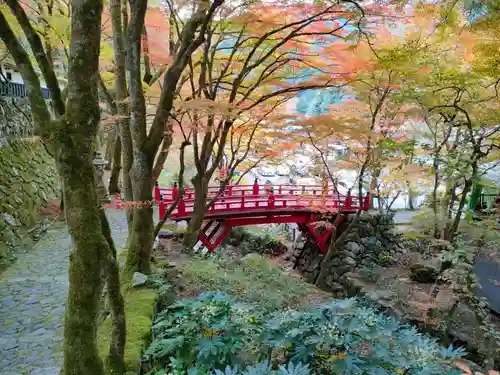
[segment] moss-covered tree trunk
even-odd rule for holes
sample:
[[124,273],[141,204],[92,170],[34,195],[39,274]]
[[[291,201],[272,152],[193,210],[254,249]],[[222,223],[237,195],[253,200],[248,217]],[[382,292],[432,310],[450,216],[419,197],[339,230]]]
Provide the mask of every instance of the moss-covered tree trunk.
[[141,44],[144,27],[144,21],[147,8],[147,0],[130,0],[130,19],[127,29],[127,47],[126,64],[129,81],[129,91],[131,100],[130,109],[130,133],[132,137],[133,163],[131,174],[134,203],[144,205],[134,209],[133,226],[128,250],[127,265],[127,270],[139,270],[147,273],[151,269],[149,264],[153,240],[153,227],[152,208],[146,205],[152,203],[153,175],[153,165],[155,158],[165,134],[172,131],[173,122],[168,122],[177,92],[177,86],[183,72],[190,61],[191,54],[203,43],[207,27],[217,8],[222,4],[221,0],[214,1],[202,0],[196,4],[196,9],[191,16],[183,25],[172,62],[164,74],[162,91],[159,99],[155,116],[149,130],[146,121],[146,109],[141,72]]
[[[133,202],[133,195],[130,175],[133,159],[132,140],[130,130],[130,118],[129,107],[125,100],[128,96],[126,76],[126,51],[125,47],[126,25],[126,19],[122,19],[122,15],[126,15],[127,4],[119,0],[111,0],[110,6],[113,34],[113,44],[115,56],[115,81],[116,101],[119,118],[119,131],[122,159],[122,185],[125,201]],[[127,212],[127,218],[129,226],[129,237],[132,231],[133,214],[130,208]]]
[[70,54],[68,76],[68,88],[66,106],[62,98],[54,71],[51,68],[39,37],[18,1],[12,0],[8,4],[25,34],[49,89],[51,97],[55,104],[57,120],[52,120],[41,90],[40,81],[28,54],[16,37],[4,15],[0,11],[0,37],[13,57],[26,85],[35,124],[43,140],[48,146],[55,159],[62,182],[65,216],[72,243],[69,266],[69,286],[64,329],[64,375],[103,374],[103,366],[97,346],[97,326],[101,296],[104,283],[103,275],[104,267],[112,257],[110,247],[102,231],[101,216],[94,175],[93,154],[100,116],[97,86],[100,45],[102,0],[86,0],[72,1]]
[[195,200],[193,210],[189,224],[184,235],[183,241],[183,245],[187,248],[191,248],[196,242],[197,236],[200,229],[203,223],[207,209],[206,207],[207,203],[207,199],[208,181],[204,178],[202,178],[197,175],[192,180],[195,193]]
[[153,219],[153,209],[151,203],[153,199],[153,188],[151,172],[152,168],[152,164],[151,160],[145,160],[142,165],[136,153],[136,157],[132,169],[131,174],[133,185],[133,192],[134,202],[145,202],[144,205],[138,204],[134,209],[134,216],[127,257],[126,266],[127,271],[133,272],[137,271],[147,274],[151,272],[150,260],[152,251],[154,226]]
[[[89,140],[82,137],[71,137],[67,136],[61,141],[65,143],[61,148],[58,164],[62,178],[65,194],[65,214],[68,227],[73,243],[73,247],[70,255],[68,300],[66,310],[64,337],[64,375],[81,374],[86,373],[99,374],[103,372],[102,363],[97,348],[96,336],[99,311],[100,299],[103,287],[103,280],[101,276],[102,266],[106,260],[105,252],[109,250],[108,244],[101,232],[100,213],[94,181],[92,159],[92,150],[88,146]],[[66,145],[83,143],[83,145],[66,150]],[[95,118],[97,124],[99,118]],[[67,122],[68,126],[73,123]]]
[[100,116],[97,85],[100,43],[102,1],[73,1],[72,10],[70,60],[68,78],[68,97],[66,113],[57,132],[57,163],[63,182],[66,221],[72,238],[73,248],[70,255],[68,300],[67,300],[64,335],[64,375],[99,374],[103,373],[103,367],[97,346],[97,327],[101,294],[103,289],[102,268],[110,251],[108,243],[102,233],[100,210],[96,188],[93,163],[93,147],[98,128]]
[[106,361],[106,366],[109,372],[115,374],[123,374],[125,371],[124,352],[126,340],[126,325],[124,301],[121,291],[120,276],[119,266],[117,262],[117,253],[111,233],[110,226],[104,211],[101,209],[101,220],[102,232],[108,243],[110,248],[106,261],[105,271],[105,275],[107,291],[107,297],[111,311],[112,326],[109,351]]

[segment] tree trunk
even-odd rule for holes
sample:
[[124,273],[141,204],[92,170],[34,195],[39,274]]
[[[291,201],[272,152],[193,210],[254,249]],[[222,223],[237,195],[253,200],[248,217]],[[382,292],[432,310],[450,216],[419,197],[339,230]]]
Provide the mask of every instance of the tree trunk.
[[[2,13],[0,11],[0,36],[9,50],[22,74],[29,96],[33,117],[43,139],[54,152],[56,163],[62,182],[66,223],[73,244],[69,257],[69,285],[65,316],[64,337],[64,375],[103,374],[103,366],[97,346],[97,324],[99,315],[100,299],[104,285],[103,268],[111,250],[102,232],[101,215],[96,188],[93,161],[93,153],[100,117],[98,102],[97,78],[99,74],[99,61],[101,26],[102,1],[96,0],[72,1],[70,56],[69,62],[67,106],[57,97],[60,92],[55,74],[46,70],[43,61],[44,50],[37,49],[39,42],[35,37],[28,39],[45,76],[52,79],[45,79],[50,88],[52,98],[61,108],[57,111],[62,117],[52,121],[41,92],[39,80],[27,54],[18,41]],[[24,24],[29,34],[29,19]]]
[[68,76],[68,97],[66,113],[62,120],[53,125],[58,127],[53,134],[57,135],[57,164],[63,183],[65,203],[65,216],[73,247],[69,262],[69,287],[66,307],[64,337],[64,375],[94,374],[99,375],[103,373],[103,366],[97,346],[97,324],[99,316],[100,299],[103,288],[102,270],[107,255],[110,251],[109,246],[102,233],[100,211],[96,188],[92,153],[100,117],[97,83],[100,44],[102,1],[72,1],[70,64]]
[[111,310],[111,316],[112,326],[109,352],[106,361],[106,366],[110,373],[117,374],[123,374],[125,371],[124,352],[126,340],[126,325],[124,301],[120,288],[120,275],[119,266],[117,262],[117,252],[111,234],[110,226],[104,211],[101,209],[101,220],[102,232],[110,247],[105,268],[107,296]]
[[195,193],[195,199],[192,216],[183,238],[183,244],[187,250],[196,244],[197,235],[203,223],[206,211],[207,197],[207,192],[208,184],[205,178],[201,178],[197,175],[196,177],[192,179],[194,189]]
[[432,195],[433,222],[434,230],[434,238],[438,239],[440,236],[439,224],[438,219],[438,198],[439,176],[439,164],[438,155],[436,154],[433,161],[434,177],[434,183]]
[[126,268],[128,272],[138,271],[147,274],[151,272],[150,259],[153,241],[153,211],[152,207],[153,195],[152,170],[156,151],[148,147],[148,140],[146,118],[146,106],[142,84],[141,71],[141,36],[144,29],[144,20],[147,8],[147,0],[129,1],[130,7],[130,21],[128,27],[128,37],[126,61],[126,65],[129,81],[129,89],[131,102],[130,107],[130,131],[133,155],[133,163],[130,173],[134,204],[132,230],[129,243]]
[[[169,151],[173,141],[172,126],[167,126],[165,132],[161,148],[155,163],[152,174],[153,175],[152,180],[153,184],[156,183],[163,169],[165,161],[168,157]],[[173,120],[168,120],[171,121]]]
[[[331,263],[338,250],[338,246],[340,246],[345,240],[345,239],[352,229],[357,223],[360,215],[361,215],[361,210],[358,210],[355,216],[349,225],[346,229],[338,238],[334,238],[335,232],[332,235],[327,253],[321,263],[320,267],[320,271],[313,284],[320,288],[326,288],[325,281],[327,276],[331,269]],[[335,224],[338,225],[338,222]],[[333,229],[336,230],[336,227]]]
[[468,193],[472,185],[472,179],[468,179],[465,184],[464,187],[457,212],[456,212],[452,222],[447,225],[444,235],[444,240],[452,241],[458,230],[459,225],[462,213],[466,203]]
[[415,210],[414,203],[415,193],[411,185],[410,181],[406,181],[406,183],[408,191],[408,205],[410,210]]
[[[124,200],[129,202],[133,201],[133,194],[130,176],[130,172],[133,162],[132,140],[130,130],[130,123],[129,108],[125,100],[128,95],[126,76],[126,65],[125,38],[124,34],[126,27],[126,19],[122,19],[122,15],[125,16],[127,12],[127,4],[126,0],[122,5],[122,0],[111,0],[110,5],[113,34],[113,44],[116,62],[115,67],[115,84],[117,108],[118,108],[120,137],[122,152],[122,164],[123,168],[122,173],[122,186],[124,194]],[[127,217],[129,228],[129,238],[132,232],[133,213],[131,209],[127,209]]]
[[120,194],[119,179],[120,175],[121,167],[122,150],[121,139],[118,132],[114,144],[113,153],[112,168],[109,182],[108,191],[110,195]]
[[[105,155],[104,157],[107,162],[107,163],[104,169],[107,170],[111,170],[113,161],[113,156],[116,139],[116,135],[119,134],[119,129],[115,128],[112,132],[108,133],[108,135],[106,141]],[[116,113],[112,114],[116,116]]]
[[153,234],[154,230],[152,200],[153,202],[153,188],[151,172],[152,168],[152,162],[142,155],[137,153],[134,162],[131,172],[133,187],[133,194],[134,202],[144,202],[144,206],[140,205],[135,206],[133,213],[133,219],[132,232],[130,237],[126,265],[127,272],[140,272],[148,275],[151,271],[150,261],[153,243]]
[[[87,146],[87,151],[82,145],[79,149],[70,147],[61,153],[59,164],[60,173],[63,178],[65,202],[65,214],[68,227],[73,243],[73,249],[70,255],[69,276],[69,287],[66,311],[64,339],[64,375],[77,375],[86,373],[99,374],[103,373],[102,363],[97,348],[97,321],[99,313],[99,304],[103,286],[101,272],[109,247],[101,232],[100,217],[100,210],[97,204],[97,195],[94,180],[91,149]],[[84,140],[78,140],[73,144],[81,144]]]

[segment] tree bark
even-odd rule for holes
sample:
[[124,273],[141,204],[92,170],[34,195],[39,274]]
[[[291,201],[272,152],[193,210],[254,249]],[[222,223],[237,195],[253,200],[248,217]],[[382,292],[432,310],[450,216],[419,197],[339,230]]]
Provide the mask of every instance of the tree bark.
[[109,223],[105,214],[104,210],[101,210],[101,220],[102,232],[110,248],[106,263],[106,287],[107,297],[111,311],[112,331],[111,329],[110,347],[106,361],[106,365],[108,372],[116,374],[121,374],[125,373],[124,351],[126,340],[126,325],[124,301],[120,288],[121,287],[119,266],[117,262],[117,252],[111,234]]
[[177,197],[165,213],[164,217],[160,219],[155,228],[153,235],[153,241],[157,237],[163,226],[171,213],[177,206],[184,193],[184,182],[185,160],[184,156],[185,152],[185,147],[191,144],[186,140],[181,144],[180,151],[180,157],[179,155],[180,162],[180,166],[178,176],[178,186],[179,192]]
[[115,144],[116,138],[116,132],[114,131],[113,130],[112,134],[108,134],[106,141],[105,153],[104,157],[107,162],[107,163],[104,167],[105,170],[111,170],[113,162],[114,142]]
[[127,70],[129,74],[129,88],[131,100],[130,110],[131,110],[130,132],[132,140],[133,162],[130,172],[134,205],[132,229],[130,236],[126,266],[128,272],[140,272],[148,274],[151,270],[150,261],[153,242],[152,236],[154,231],[152,214],[153,210],[151,204],[153,196],[152,170],[156,151],[152,152],[147,146],[146,105],[142,86],[141,69],[141,42],[147,4],[147,0],[130,0],[130,21],[128,27],[127,60]]
[[438,239],[440,236],[439,224],[438,219],[438,198],[439,176],[439,164],[438,155],[436,154],[433,159],[434,179],[432,195],[433,222],[434,230],[434,238]]
[[68,82],[68,99],[66,113],[57,132],[59,149],[57,163],[63,182],[65,202],[65,215],[69,231],[72,237],[73,249],[70,255],[68,302],[67,300],[64,339],[64,375],[103,374],[103,368],[97,347],[97,324],[99,313],[99,302],[103,287],[101,271],[110,248],[102,233],[100,211],[95,184],[93,161],[93,143],[97,132],[100,115],[98,104],[97,83],[101,26],[102,1],[87,0],[78,2],[74,1],[72,5],[72,33]]
[[453,240],[457,232],[463,210],[465,206],[467,199],[467,195],[472,185],[472,179],[468,179],[465,184],[462,193],[462,195],[460,200],[458,209],[452,222],[448,224],[444,233],[444,239],[449,241]]
[[133,219],[132,232],[130,237],[126,263],[126,268],[127,272],[140,272],[148,275],[151,271],[150,260],[154,238],[153,237],[154,226],[153,219],[153,209],[151,203],[153,200],[153,186],[150,172],[152,168],[151,161],[144,161],[136,157],[134,163],[131,176],[133,183],[133,194],[135,202],[144,202],[144,207],[140,204],[134,208]]
[[121,168],[122,148],[121,139],[118,133],[115,140],[113,149],[112,166],[109,184],[108,189],[109,194],[120,194],[119,180]]
[[205,177],[194,176],[196,177],[192,179],[192,181],[195,193],[195,200],[194,204],[193,211],[189,224],[183,238],[183,244],[187,250],[188,249],[191,248],[196,242],[198,232],[202,226],[207,208],[206,207],[207,192],[208,186],[208,182]]
[[152,179],[153,184],[156,183],[163,169],[164,164],[168,157],[169,151],[173,141],[173,135],[172,131],[173,127],[172,125],[166,127],[164,138],[162,143],[161,148],[152,171],[152,175],[153,175]]
[[[122,0],[111,0],[110,5],[113,34],[113,44],[115,56],[115,82],[116,98],[119,120],[120,137],[122,156],[122,186],[124,194],[124,200],[129,202],[133,201],[132,184],[131,186],[130,172],[133,162],[132,140],[130,130],[130,121],[128,104],[125,101],[128,95],[126,76],[126,62],[125,39],[124,35],[126,28],[126,20],[121,17],[126,14],[127,5],[126,2],[122,5]],[[127,217],[129,228],[129,237],[132,232],[133,213],[132,209],[127,209]]]

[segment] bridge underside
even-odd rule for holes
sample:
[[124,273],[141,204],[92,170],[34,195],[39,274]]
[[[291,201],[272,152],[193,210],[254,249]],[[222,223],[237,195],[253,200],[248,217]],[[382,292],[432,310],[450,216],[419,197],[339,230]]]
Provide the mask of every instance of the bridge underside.
[[[220,245],[224,242],[233,227],[264,224],[272,224],[293,223],[298,224],[299,229],[310,242],[316,244],[323,253],[328,252],[328,244],[334,228],[332,223],[340,224],[346,216],[343,214],[333,213],[333,219],[331,219],[327,222],[319,222],[319,214],[308,209],[298,210],[275,209],[264,212],[252,212],[246,211],[221,214],[207,214],[203,225],[198,234],[198,239],[209,251],[213,252]],[[185,217],[175,217],[173,221],[189,221],[190,217],[186,215]],[[329,213],[330,218],[332,213]]]

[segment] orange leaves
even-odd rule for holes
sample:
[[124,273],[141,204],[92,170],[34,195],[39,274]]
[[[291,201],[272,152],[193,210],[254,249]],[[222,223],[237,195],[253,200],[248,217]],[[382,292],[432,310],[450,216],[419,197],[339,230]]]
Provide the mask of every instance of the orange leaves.
[[204,98],[198,98],[193,100],[187,101],[178,100],[176,103],[176,107],[179,112],[190,111],[195,110],[199,116],[215,116],[217,115],[225,117],[230,117],[235,111],[235,106],[231,104],[224,102],[216,102],[212,100]]
[[152,64],[154,65],[169,64],[171,63],[171,57],[169,53],[169,23],[168,14],[159,8],[153,8],[149,7],[146,14],[145,23],[147,30],[148,41],[149,47],[148,54]]
[[[147,52],[152,64],[157,66],[163,64],[167,64],[171,63],[171,58],[169,54],[169,21],[168,16],[162,9],[149,6],[147,10],[145,18],[145,24],[147,31],[148,50]],[[103,41],[112,47],[112,29],[111,24],[110,11],[107,6],[103,11],[102,19]]]

